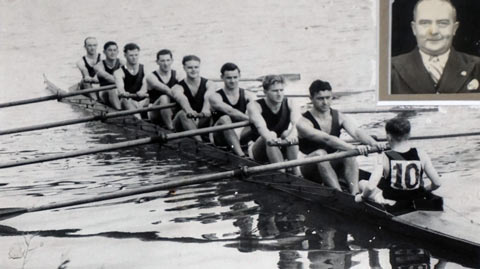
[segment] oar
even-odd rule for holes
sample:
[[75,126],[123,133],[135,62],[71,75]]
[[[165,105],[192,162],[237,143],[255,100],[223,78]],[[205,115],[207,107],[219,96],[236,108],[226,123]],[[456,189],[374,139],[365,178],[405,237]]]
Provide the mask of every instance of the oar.
[[[222,180],[227,178],[243,176],[244,177],[270,171],[315,163],[361,155],[358,150],[350,150],[321,156],[311,157],[299,160],[295,160],[251,167],[245,166],[233,170],[197,176],[173,182],[164,183],[152,186],[122,191],[110,194],[100,195],[94,197],[64,202],[50,204],[36,207],[26,208],[4,208],[0,209],[0,220],[11,218],[26,213],[48,210],[67,207],[113,199],[124,197],[170,189],[190,185]],[[370,148],[369,153],[379,152],[379,150]]]
[[114,118],[126,116],[138,113],[165,109],[175,107],[176,104],[169,104],[158,106],[154,106],[143,108],[131,110],[121,111],[84,117],[83,118],[60,121],[42,124],[28,126],[16,128],[9,129],[0,131],[0,135],[12,134],[30,131],[46,129],[56,127],[69,125],[87,122],[92,121],[105,121],[103,120]]
[[407,107],[405,108],[391,108],[371,109],[355,109],[341,110],[341,112],[346,113],[352,114],[363,113],[391,113],[412,112],[436,112],[439,110],[438,107],[414,108],[416,107],[409,108]]
[[49,156],[46,156],[19,161],[5,162],[7,163],[0,164],[0,169],[4,168],[20,166],[37,163],[85,155],[102,152],[115,150],[138,146],[156,143],[163,143],[167,141],[188,137],[214,132],[216,132],[248,126],[250,123],[246,121],[236,123],[205,128],[175,133],[164,134],[157,136],[132,140],[98,147],[74,151],[66,153]]
[[[479,136],[480,132],[466,132],[462,133],[455,133],[436,135],[431,135],[413,136],[408,139],[410,140],[423,140],[432,139],[451,138],[459,137],[474,136]],[[358,142],[358,141],[351,139],[347,140],[344,140],[349,143],[354,143]],[[387,141],[387,139],[385,138],[374,138],[378,141]]]
[[[291,81],[296,81],[301,79],[301,75],[296,73],[289,73],[285,74],[279,74],[285,79]],[[253,78],[241,78],[238,80],[245,82],[254,82],[263,81],[263,79],[267,76],[259,76],[261,77]],[[216,82],[222,82],[222,79],[214,78],[212,79],[208,79]]]
[[79,95],[97,92],[108,90],[115,88],[115,85],[110,85],[101,87],[95,88],[93,88],[71,92],[61,94],[61,93],[54,94],[41,97],[38,97],[34,98],[15,101],[3,103],[0,103],[0,108],[29,104],[52,100],[59,100],[63,98]]

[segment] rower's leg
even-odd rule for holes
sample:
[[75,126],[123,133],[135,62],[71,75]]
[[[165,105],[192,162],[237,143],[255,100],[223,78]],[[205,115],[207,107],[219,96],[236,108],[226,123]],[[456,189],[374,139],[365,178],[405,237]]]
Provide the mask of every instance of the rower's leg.
[[355,157],[349,157],[351,158],[347,158],[343,159],[344,167],[344,177],[347,182],[349,185],[349,189],[351,194],[357,194],[359,191],[359,183],[358,185],[359,177],[359,169],[358,164]]
[[[253,154],[253,158],[258,161],[261,162],[269,161],[271,163],[283,162],[284,160],[283,155],[279,147],[272,147],[268,146],[264,138],[260,137],[254,142],[252,150]],[[285,169],[281,169],[281,171],[285,172]]]
[[[214,136],[223,136],[224,139],[229,146],[231,146],[234,153],[240,156],[244,156],[245,154],[242,149],[240,145],[239,139],[234,129],[228,129],[230,130],[226,130],[221,133],[214,133]],[[232,124],[232,120],[231,119],[228,115],[223,115],[215,124],[215,126]]]
[[[288,160],[295,160],[298,158],[299,146],[297,145],[291,145],[293,146],[288,146],[286,149],[286,155]],[[295,167],[291,168],[293,173],[298,176],[301,176],[300,167],[296,166],[298,167]]]
[[[197,126],[194,120],[190,118],[188,118],[184,110],[182,110],[178,112],[175,117],[174,122],[176,129],[190,130],[194,130],[197,129]],[[202,141],[201,137],[197,135],[197,136],[192,137],[196,140],[200,142]]]
[[[311,179],[314,181],[322,181],[326,185],[341,191],[341,188],[339,182],[338,177],[330,162],[320,162],[314,165],[317,173],[309,173],[308,168],[312,166],[306,165],[301,168],[302,174],[307,178],[311,178],[311,175],[315,175],[320,177],[320,179]],[[316,151],[309,154],[308,157],[323,156],[328,153],[324,150],[320,149]]]
[[108,96],[108,100],[111,106],[116,109],[119,110],[123,109],[122,108],[121,102],[119,96],[118,98],[118,93],[116,89],[114,89],[106,91]]
[[[90,83],[82,82],[81,89],[88,89],[93,88],[93,87],[92,83]],[[97,100],[98,99],[97,94],[98,93],[95,92],[91,93],[85,94],[89,97],[94,100]]]
[[[161,118],[167,129],[172,130],[173,130],[173,123],[172,121],[173,113],[172,109],[161,109],[160,112]],[[163,95],[158,99],[159,105],[166,105],[170,103],[170,99],[168,95]]]

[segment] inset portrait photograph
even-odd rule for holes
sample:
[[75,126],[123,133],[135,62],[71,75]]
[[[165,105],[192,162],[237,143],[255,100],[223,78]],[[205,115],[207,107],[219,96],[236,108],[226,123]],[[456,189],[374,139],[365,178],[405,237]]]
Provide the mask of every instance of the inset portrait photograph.
[[[390,7],[390,43],[388,85],[379,85],[379,100],[408,100],[412,101],[421,100],[425,101],[432,100],[450,100],[471,101],[480,100],[480,1],[472,0],[394,0]],[[381,55],[380,75],[385,74]],[[381,44],[384,39],[381,35]]]

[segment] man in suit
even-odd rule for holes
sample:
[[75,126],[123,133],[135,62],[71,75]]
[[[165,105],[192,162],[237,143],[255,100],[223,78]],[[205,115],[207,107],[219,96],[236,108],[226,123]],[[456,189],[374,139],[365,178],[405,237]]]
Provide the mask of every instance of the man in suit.
[[480,74],[480,58],[456,51],[452,46],[452,40],[459,26],[456,16],[456,9],[449,0],[419,0],[414,9],[414,20],[410,23],[417,42],[417,48],[410,52],[392,58],[391,81],[391,94],[427,94],[480,92],[479,86]]

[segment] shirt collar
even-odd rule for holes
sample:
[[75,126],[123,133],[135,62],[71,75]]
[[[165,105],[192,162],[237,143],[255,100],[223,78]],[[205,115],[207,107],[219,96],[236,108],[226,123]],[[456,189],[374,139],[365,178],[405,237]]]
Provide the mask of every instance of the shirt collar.
[[432,57],[437,57],[439,58],[439,62],[443,65],[441,66],[445,66],[446,63],[448,59],[449,55],[451,51],[451,49],[449,49],[449,50],[442,54],[437,56],[432,56],[425,53],[420,50],[419,50],[422,60],[425,66],[429,62]]

